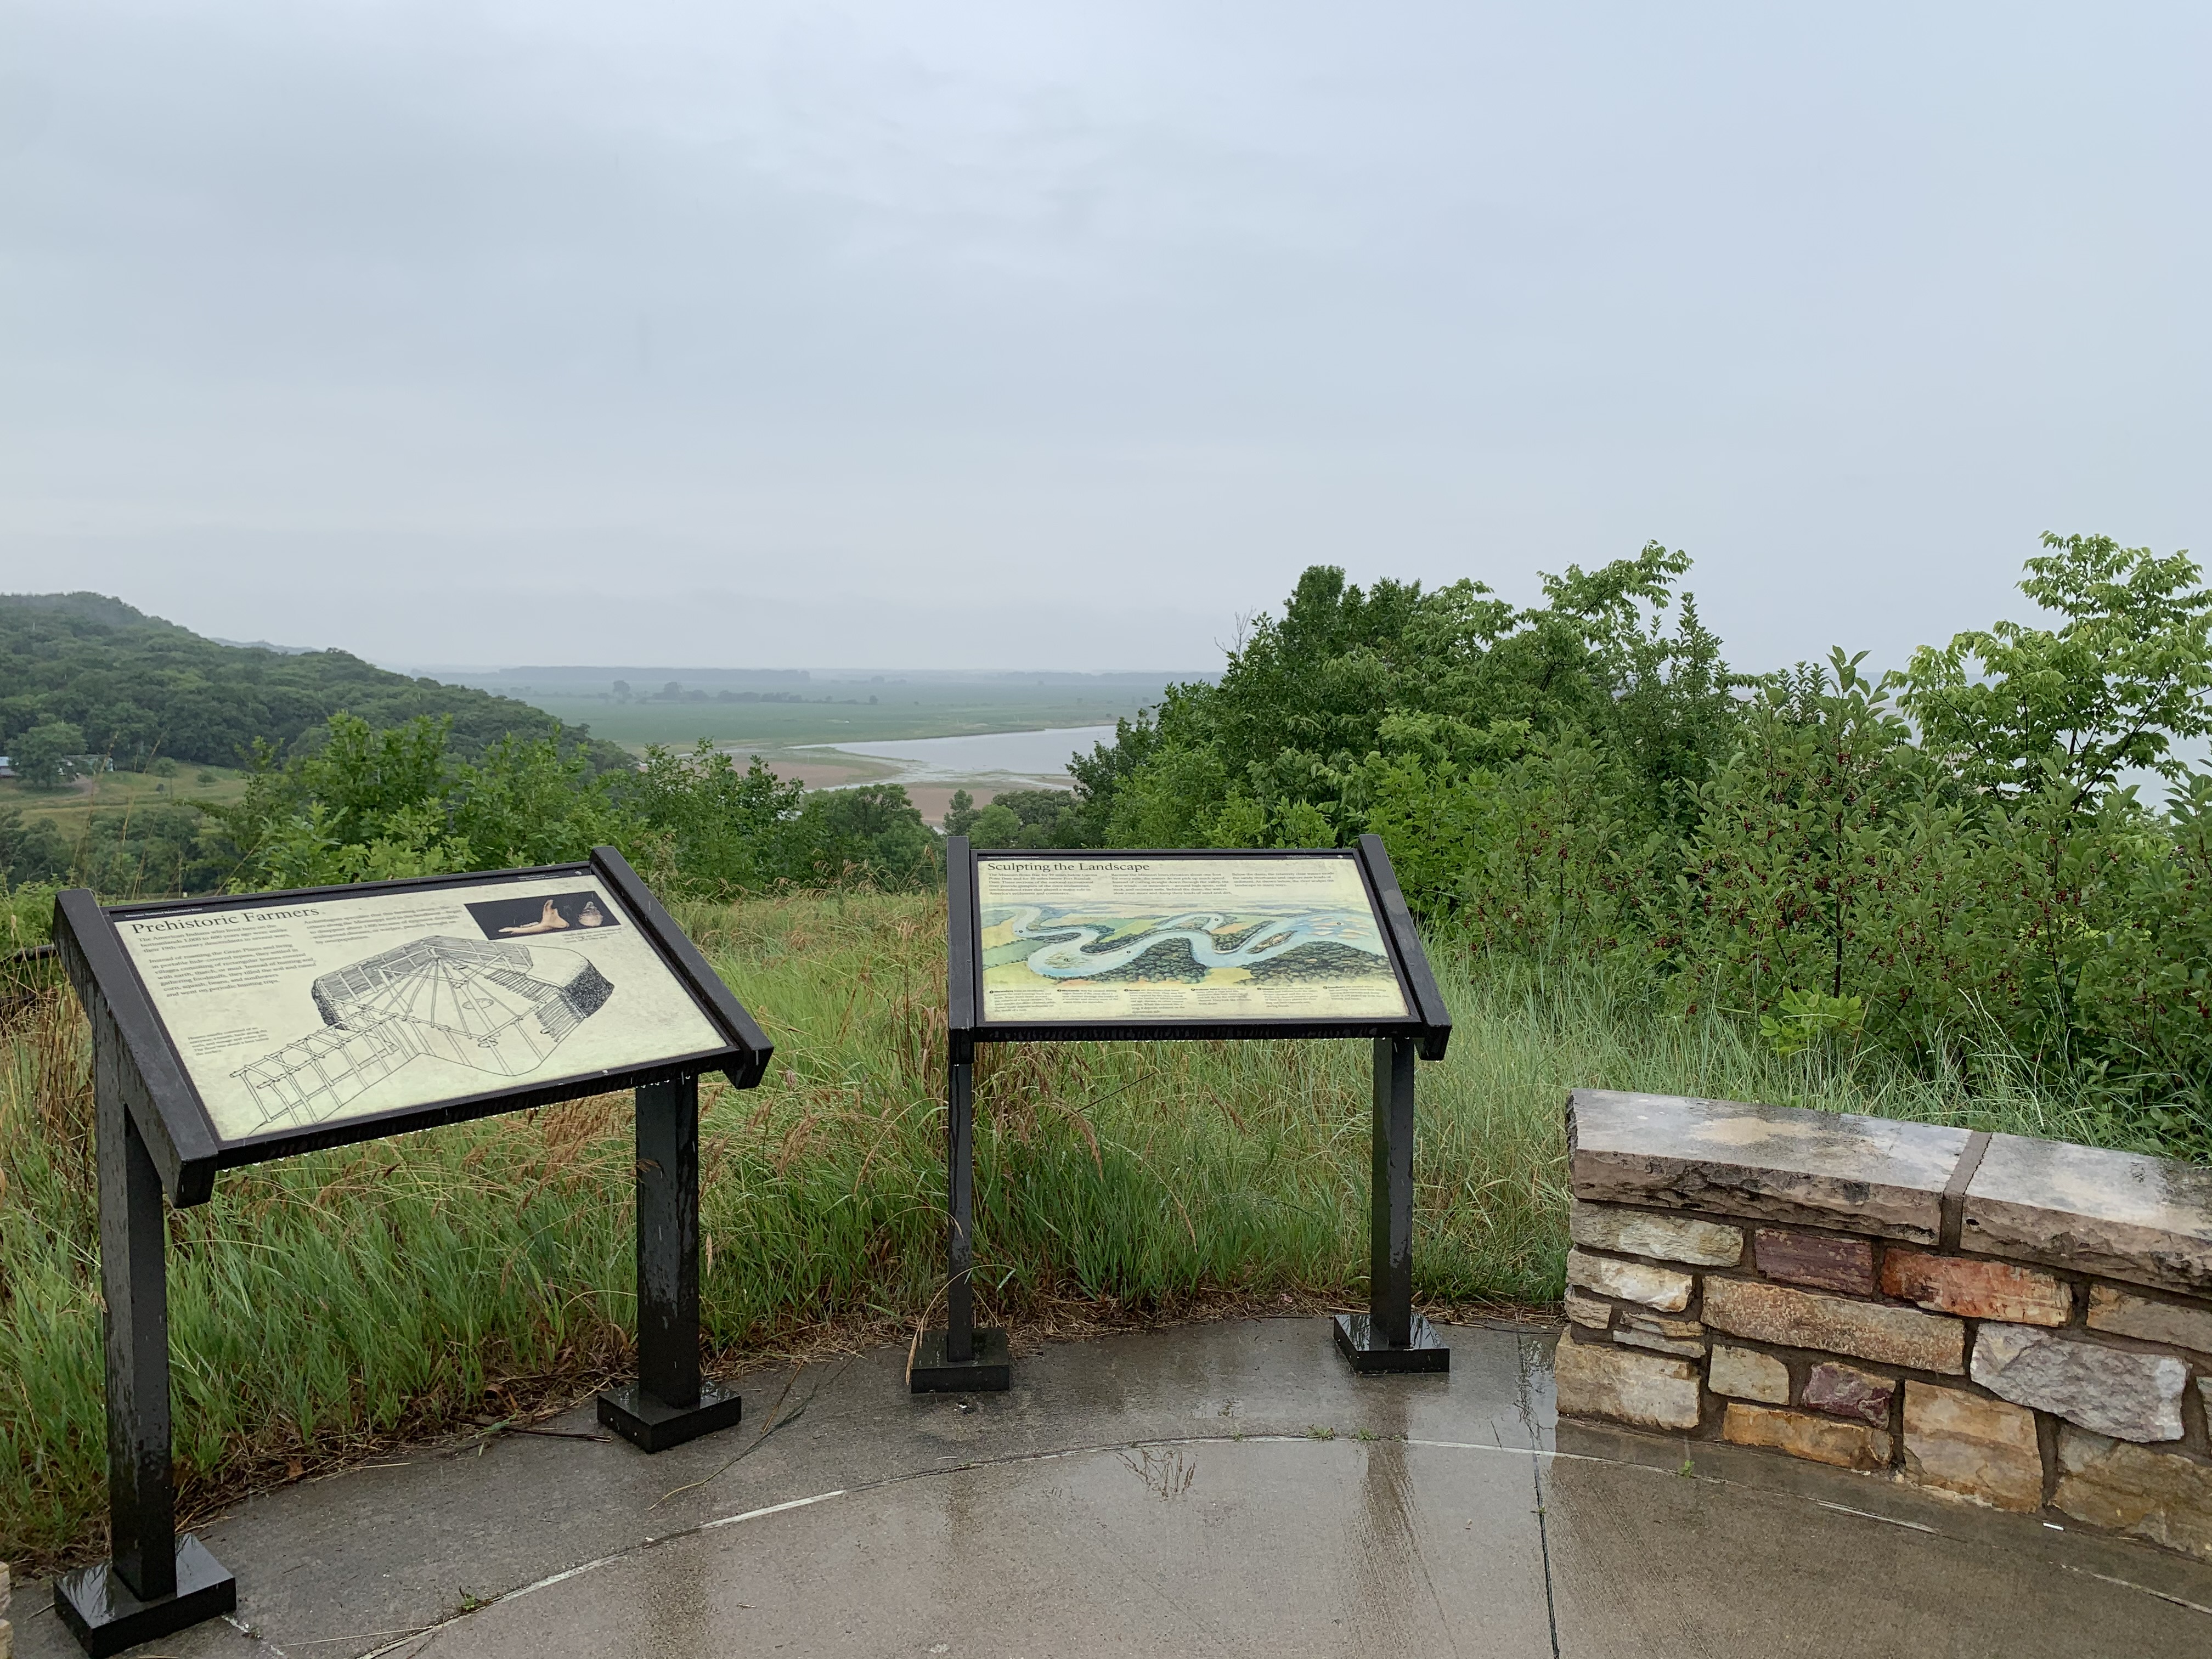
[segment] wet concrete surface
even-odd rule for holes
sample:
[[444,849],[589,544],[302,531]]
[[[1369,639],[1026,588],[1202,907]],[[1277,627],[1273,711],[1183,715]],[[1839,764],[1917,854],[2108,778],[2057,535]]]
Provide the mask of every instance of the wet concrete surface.
[[[904,1394],[902,1350],[748,1377],[741,1428],[649,1459],[623,1443],[507,1435],[475,1447],[427,1450],[252,1500],[199,1534],[240,1580],[239,1615],[142,1649],[185,1659],[543,1659],[574,1654],[678,1659],[742,1652],[974,1656],[1149,1653],[1734,1656],[2133,1656],[2212,1652],[2212,1569],[2123,1542],[1957,1505],[1881,1480],[1669,1438],[1554,1427],[1546,1332],[1455,1328],[1449,1376],[1352,1378],[1322,1320],[1287,1319],[1185,1328],[1060,1346],[1018,1360],[1012,1394],[964,1399]],[[15,1601],[21,1659],[57,1659],[76,1651],[33,1586]],[[587,1404],[546,1427],[592,1432]]]

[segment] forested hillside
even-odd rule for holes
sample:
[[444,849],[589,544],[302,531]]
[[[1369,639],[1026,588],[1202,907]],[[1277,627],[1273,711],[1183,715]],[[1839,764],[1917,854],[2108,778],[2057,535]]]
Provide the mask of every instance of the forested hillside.
[[43,770],[71,756],[100,757],[119,769],[141,770],[161,757],[183,763],[232,767],[247,764],[259,739],[286,751],[315,744],[328,717],[342,709],[383,728],[422,715],[450,717],[453,747],[471,758],[503,737],[557,738],[564,748],[582,748],[598,768],[628,763],[623,751],[525,703],[477,690],[390,672],[337,649],[292,653],[218,643],[103,595],[80,593],[0,596],[0,752]]

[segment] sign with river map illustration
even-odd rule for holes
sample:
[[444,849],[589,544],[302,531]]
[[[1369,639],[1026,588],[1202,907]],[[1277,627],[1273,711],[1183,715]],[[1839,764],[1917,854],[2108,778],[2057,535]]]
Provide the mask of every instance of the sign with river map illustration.
[[294,896],[262,904],[222,903],[117,916],[117,933],[219,1134],[228,1143],[485,1094],[512,1083],[550,1083],[724,1048],[726,1042],[644,933],[592,870],[570,869],[536,878],[389,890]]
[[988,1023],[1381,1019],[1404,1018],[1408,1007],[1357,855],[1346,853],[1159,858],[1120,855],[1039,858],[982,853],[975,857],[982,1021]]

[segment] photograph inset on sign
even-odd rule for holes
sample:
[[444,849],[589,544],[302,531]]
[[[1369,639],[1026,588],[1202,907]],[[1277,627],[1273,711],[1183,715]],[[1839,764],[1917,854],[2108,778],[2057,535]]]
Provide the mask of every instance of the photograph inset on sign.
[[986,1020],[1216,1019],[1401,1017],[1406,1007],[1382,929],[1356,866],[1346,857],[1306,859],[978,860],[978,890]]
[[321,1121],[420,1055],[431,1055],[478,1071],[511,1077],[532,1073],[583,1022],[605,1006],[614,988],[589,959],[576,952],[548,947],[433,936],[414,939],[314,979],[312,995],[325,1027],[232,1073],[246,1085],[259,1118],[248,1133]]
[[621,922],[599,902],[597,895],[587,890],[515,899],[498,899],[468,903],[466,908],[487,939],[496,939],[618,927]]

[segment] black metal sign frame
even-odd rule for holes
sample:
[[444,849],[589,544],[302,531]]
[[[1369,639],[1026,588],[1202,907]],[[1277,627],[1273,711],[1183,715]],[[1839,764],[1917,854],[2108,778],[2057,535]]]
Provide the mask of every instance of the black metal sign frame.
[[[235,1580],[194,1537],[174,1535],[163,1195],[178,1208],[207,1202],[218,1170],[628,1088],[636,1092],[639,1381],[599,1395],[599,1421],[651,1453],[738,1422],[741,1400],[701,1376],[698,1341],[697,1215],[697,1080],[702,1072],[720,1071],[740,1090],[759,1084],[774,1051],[757,1025],[616,848],[597,848],[588,862],[221,898],[100,906],[88,890],[67,890],[56,900],[55,945],[92,1024],[109,1447],[111,1559],[57,1581],[55,1610],[88,1653],[105,1656],[233,1610]],[[181,913],[487,885],[580,875],[601,880],[722,1041],[720,1046],[544,1083],[490,1090],[408,1109],[229,1140],[222,1137],[118,932],[118,921]]]
[[[1355,1372],[1445,1371],[1450,1352],[1411,1305],[1414,1060],[1443,1059],[1452,1024],[1380,836],[1364,834],[1352,849],[1033,851],[974,849],[963,836],[948,839],[947,1323],[921,1334],[909,1360],[908,1380],[912,1391],[1001,1391],[1011,1387],[1011,1362],[1004,1330],[975,1328],[973,1312],[973,1065],[978,1044],[1051,1041],[1372,1038],[1375,1050],[1370,1312],[1336,1316],[1335,1340]],[[1061,1020],[1017,1021],[985,1019],[978,863],[994,857],[1029,860],[1217,860],[1352,859],[1357,864],[1407,1012],[1394,1018]]]

